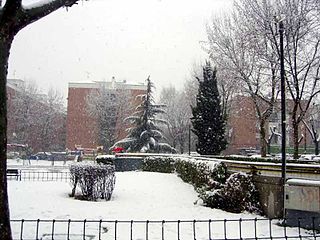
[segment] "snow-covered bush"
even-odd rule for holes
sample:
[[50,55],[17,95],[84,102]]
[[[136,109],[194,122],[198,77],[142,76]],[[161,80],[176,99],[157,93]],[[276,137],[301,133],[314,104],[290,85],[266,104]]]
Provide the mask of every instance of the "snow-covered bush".
[[258,193],[252,180],[252,176],[242,173],[234,173],[227,179],[225,183],[216,188],[209,190],[202,189],[200,192],[200,197],[203,201],[206,206],[213,208],[218,208],[226,211],[238,213],[245,211],[260,213],[260,206],[258,198]]
[[166,156],[159,156],[155,157],[148,157],[144,159],[142,167],[143,171],[150,171],[167,173],[171,173],[176,172],[180,178],[184,181],[193,184],[196,188],[203,187],[207,187],[212,186],[215,182],[220,183],[226,182],[227,174],[227,169],[223,163],[217,163],[207,164],[206,162],[185,158],[172,157]]
[[227,177],[227,170],[225,165],[221,162],[213,164],[208,164],[207,162],[199,161],[194,161],[188,160],[180,159],[175,162],[175,167],[177,174],[181,177],[183,181],[190,183],[197,188],[206,187],[211,187],[214,183],[218,184],[224,182]]
[[115,180],[115,169],[113,165],[108,165],[89,163],[84,163],[80,162],[82,163],[77,163],[71,164],[69,168],[70,170],[71,183],[73,188],[71,195],[73,197],[75,196],[77,185],[80,189],[83,196],[76,196],[79,198],[91,201],[95,201],[99,198],[107,200],[110,200],[114,188]]
[[161,172],[164,173],[173,173],[175,170],[174,163],[174,159],[171,157],[164,157],[158,156],[160,157],[148,157],[143,160],[143,164],[142,167],[143,171]]
[[207,183],[209,182],[209,173],[208,168],[204,163],[200,162],[190,161],[178,160],[175,165],[176,167],[176,171],[179,177],[184,181],[192,184],[197,188],[201,187]]
[[166,172],[164,173],[176,172],[179,177],[184,181],[193,185],[201,198],[205,206],[222,209],[226,211],[239,213],[240,212],[245,211],[261,213],[259,201],[258,197],[258,193],[252,180],[252,176],[242,173],[234,173],[230,175],[227,170],[226,165],[220,162],[204,161],[198,161],[191,158],[167,157],[158,157],[146,157],[143,164],[143,170],[145,171]]

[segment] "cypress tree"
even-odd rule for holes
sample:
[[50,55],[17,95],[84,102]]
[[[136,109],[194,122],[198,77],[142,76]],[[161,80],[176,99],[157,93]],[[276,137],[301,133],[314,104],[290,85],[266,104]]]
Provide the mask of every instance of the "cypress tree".
[[198,141],[196,145],[197,149],[197,152],[203,155],[217,155],[226,148],[227,142],[225,138],[225,124],[224,119],[222,114],[220,98],[218,89],[217,84],[216,69],[212,69],[210,62],[208,60],[203,68],[203,79],[198,79],[199,83],[199,87],[198,92],[196,99],[196,106],[192,108],[192,116],[191,120],[193,128],[192,130],[198,138]]

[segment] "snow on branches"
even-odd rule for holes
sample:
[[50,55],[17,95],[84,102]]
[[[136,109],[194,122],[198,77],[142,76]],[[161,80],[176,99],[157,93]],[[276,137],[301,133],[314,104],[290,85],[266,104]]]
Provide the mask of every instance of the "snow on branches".
[[140,100],[140,104],[136,108],[134,113],[130,116],[124,119],[132,125],[127,130],[128,134],[127,137],[115,143],[113,147],[120,146],[124,148],[128,152],[154,152],[158,153],[160,152],[175,153],[176,150],[166,143],[160,142],[165,139],[160,128],[157,126],[169,124],[165,120],[157,118],[156,117],[157,114],[165,112],[164,105],[155,104],[153,99],[152,92],[153,84],[148,76],[147,83],[147,89],[146,93],[137,96],[138,100]]
[[82,163],[77,163],[71,164],[69,168],[70,170],[71,183],[73,187],[72,192],[70,196],[74,198],[77,186],[79,186],[82,194],[81,196],[75,196],[90,201],[95,201],[100,198],[101,199],[110,200],[114,188],[115,182],[115,169],[114,165],[103,165],[91,163],[84,163],[80,162]]

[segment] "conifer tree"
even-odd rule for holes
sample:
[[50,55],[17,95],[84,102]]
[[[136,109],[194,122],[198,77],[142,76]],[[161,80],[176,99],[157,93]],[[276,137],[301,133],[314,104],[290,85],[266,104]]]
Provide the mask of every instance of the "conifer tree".
[[197,146],[197,152],[204,155],[214,155],[218,154],[226,148],[227,142],[225,138],[225,124],[224,119],[222,114],[220,98],[217,85],[216,70],[212,68],[210,62],[207,61],[203,69],[203,79],[198,79],[199,83],[199,87],[198,92],[196,99],[196,106],[192,108],[192,116],[191,120],[193,128],[192,130],[198,138]]
[[113,147],[117,146],[121,146],[128,152],[153,152],[157,153],[162,152],[175,152],[175,149],[166,143],[159,142],[164,139],[162,132],[158,125],[167,124],[165,120],[156,118],[156,115],[160,113],[165,113],[164,109],[165,105],[155,104],[152,94],[152,88],[154,87],[149,76],[147,82],[147,89],[146,94],[141,95],[137,96],[142,100],[140,104],[136,107],[136,111],[130,116],[124,120],[130,123],[131,127],[127,129],[128,133],[127,137],[117,142]]

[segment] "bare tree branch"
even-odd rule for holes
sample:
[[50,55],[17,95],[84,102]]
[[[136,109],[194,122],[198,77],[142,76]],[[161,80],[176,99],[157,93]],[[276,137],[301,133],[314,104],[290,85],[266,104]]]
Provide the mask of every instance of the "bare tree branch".
[[34,7],[28,8],[24,8],[23,13],[24,11],[24,14],[21,23],[22,27],[23,27],[42,18],[47,15],[53,12],[62,7],[70,7],[75,4],[77,4],[78,0],[54,0],[49,2],[45,2]]

